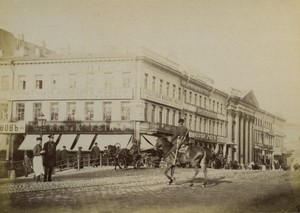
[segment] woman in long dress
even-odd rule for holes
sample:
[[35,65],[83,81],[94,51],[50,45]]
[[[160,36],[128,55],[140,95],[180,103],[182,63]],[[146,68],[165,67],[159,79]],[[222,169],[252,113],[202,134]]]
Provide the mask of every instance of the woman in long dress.
[[37,137],[36,140],[36,144],[33,149],[33,168],[35,175],[36,182],[41,180],[41,175],[45,174],[44,173],[43,162],[41,153],[42,149],[42,139],[41,137]]

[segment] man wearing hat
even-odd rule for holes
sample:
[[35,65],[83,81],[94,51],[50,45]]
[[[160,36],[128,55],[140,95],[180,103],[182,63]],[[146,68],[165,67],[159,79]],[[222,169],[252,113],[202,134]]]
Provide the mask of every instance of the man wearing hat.
[[91,151],[91,156],[92,160],[93,164],[92,162],[93,167],[98,167],[100,164],[100,149],[97,144],[97,142],[96,142]]
[[[185,120],[181,118],[178,122],[178,126],[176,130],[176,132],[169,140],[170,143],[171,141],[174,145],[169,152],[170,153],[171,153],[175,151],[175,154],[177,151],[183,143],[188,143],[189,139],[189,131],[184,125],[183,127],[184,121]],[[176,161],[177,156],[175,156],[175,162]],[[174,165],[175,163],[174,161]]]
[[63,150],[61,152],[61,166],[60,168],[62,169],[67,167],[68,161],[68,149],[67,151],[66,146],[63,146]]
[[44,182],[49,181],[49,182],[52,181],[51,175],[55,166],[56,160],[56,144],[54,141],[54,135],[52,134],[48,136],[49,140],[49,141],[45,143],[43,149],[45,153],[44,154],[43,163],[45,171],[44,180]]
[[44,174],[43,161],[41,153],[42,149],[42,139],[41,137],[37,137],[36,140],[36,144],[33,149],[33,167],[35,178],[36,181],[40,181],[40,176]]

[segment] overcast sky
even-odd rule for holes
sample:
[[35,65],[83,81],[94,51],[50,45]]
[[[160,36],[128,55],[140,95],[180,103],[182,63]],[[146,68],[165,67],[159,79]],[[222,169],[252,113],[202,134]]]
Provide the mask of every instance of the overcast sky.
[[103,46],[143,46],[158,53],[172,58],[192,74],[202,73],[213,79],[217,88],[234,88],[242,90],[253,89],[261,108],[272,113],[280,113],[291,123],[300,124],[300,100],[299,96],[300,86],[300,1],[276,0],[267,1],[261,0],[221,0],[217,1],[211,0],[92,0],[17,0],[0,0],[0,27],[11,32],[16,36],[20,33],[24,34],[25,40],[39,44],[45,39],[48,48],[59,52],[69,44],[72,52],[96,52]]

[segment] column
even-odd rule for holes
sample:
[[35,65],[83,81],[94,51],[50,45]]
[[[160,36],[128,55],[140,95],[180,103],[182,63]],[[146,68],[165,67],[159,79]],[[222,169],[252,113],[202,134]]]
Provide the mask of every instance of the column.
[[227,133],[228,137],[228,142],[231,143],[232,141],[232,121],[233,121],[232,117],[234,113],[232,110],[229,110],[228,113],[228,120],[227,118],[228,122],[228,135]]
[[249,117],[247,114],[245,117],[245,122],[244,120],[245,124],[245,153],[244,162],[247,163],[249,162],[248,155],[249,146],[248,142],[249,134],[248,128],[249,128],[248,122],[249,124]]
[[232,157],[232,145],[229,145],[228,147],[228,151],[227,162],[229,162],[233,160]]
[[234,139],[235,138],[234,142],[236,146],[236,150],[234,154],[235,156],[234,155],[234,160],[238,160],[236,161],[240,162],[240,153],[239,151],[240,147],[239,132],[239,127],[240,123],[239,121],[240,117],[240,113],[238,112],[237,111],[235,118],[235,135]]
[[240,163],[244,163],[244,114],[241,114],[240,119]]
[[249,138],[249,162],[252,162],[253,160],[253,126],[254,118],[252,115],[250,121],[250,126],[249,131],[250,129]]

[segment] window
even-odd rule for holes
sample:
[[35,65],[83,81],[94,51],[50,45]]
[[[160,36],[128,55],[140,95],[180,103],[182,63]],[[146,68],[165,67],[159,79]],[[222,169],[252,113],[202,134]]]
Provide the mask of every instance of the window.
[[198,96],[195,92],[194,104],[197,105],[198,100]]
[[41,115],[42,111],[42,103],[34,103],[33,106],[33,117],[34,119],[32,120],[37,120],[37,118]]
[[108,121],[112,120],[111,119],[112,107],[112,103],[110,102],[104,102],[103,105],[103,120]]
[[43,87],[43,81],[41,80],[36,80],[36,83],[35,88],[38,89],[42,89]]
[[170,84],[171,83],[167,82],[166,89],[166,95],[169,96],[170,96]]
[[163,108],[161,106],[159,109],[159,123],[162,124],[162,116]]
[[76,108],[76,103],[74,102],[68,102],[67,105],[67,114],[68,112],[67,117],[68,115],[67,120],[75,120]]
[[194,129],[196,132],[197,128],[197,116],[195,116],[194,125]]
[[199,130],[201,133],[202,129],[202,118],[200,118],[199,121]]
[[184,101],[187,102],[187,90],[184,90]]
[[144,111],[145,109],[144,114],[145,118],[144,116],[145,121],[148,121],[148,103],[145,103],[145,108]]
[[148,74],[145,74],[144,77],[144,89],[147,89],[148,79]]
[[155,91],[156,83],[156,77],[153,77],[152,80],[152,91]]
[[86,78],[86,87],[89,88],[93,88],[94,84],[94,81],[95,77],[94,73],[87,73]]
[[217,111],[219,114],[219,102],[217,102]]
[[176,95],[176,85],[173,85],[172,94],[172,98],[175,99]]
[[2,104],[1,102],[0,107],[0,121],[7,121],[8,119],[8,104]]
[[189,118],[189,127],[192,128],[192,115],[190,115]]
[[203,96],[199,95],[199,107],[202,107],[202,97]]
[[167,109],[166,116],[166,124],[169,124],[169,117],[170,111],[171,110]]
[[84,108],[85,116],[85,120],[93,120],[94,116],[94,102],[86,102]]
[[155,105],[152,105],[151,118],[151,122],[155,122],[155,112],[156,108]]
[[104,73],[104,79],[105,83],[104,81],[105,87],[106,88],[112,88],[113,86],[113,74],[111,73]]
[[121,120],[130,120],[130,102],[121,102]]
[[22,121],[24,120],[25,108],[25,104],[23,103],[17,103],[16,106],[17,119],[18,121]]
[[213,99],[213,103],[212,110],[215,111],[215,101]]
[[190,90],[189,97],[189,103],[192,103],[192,92]]
[[35,78],[35,89],[42,89],[43,87],[43,80],[41,75],[36,75]]
[[58,103],[56,102],[54,103],[50,103],[50,120],[53,121],[58,121],[59,107]]
[[25,90],[26,88],[26,81],[25,76],[18,76],[18,89],[21,90]]
[[223,104],[221,104],[220,107],[220,113],[223,114]]
[[223,136],[223,123],[221,123],[220,126],[220,135]]
[[4,75],[6,76],[1,76],[1,91],[5,91],[9,90],[9,76]]
[[126,72],[122,73],[122,84],[123,88],[129,88],[131,84],[131,75],[130,77],[131,73],[129,72]]
[[206,97],[204,97],[204,107],[206,110],[207,106],[206,101]]
[[163,80],[161,78],[159,88],[159,93],[162,94],[163,90]]
[[51,77],[51,88],[53,89],[57,89],[58,85],[58,83],[59,75],[57,74],[53,74]]
[[203,128],[204,126],[203,131],[204,133],[208,133],[206,131],[207,127],[206,129],[207,125],[207,122],[205,118],[204,120],[204,124]]
[[179,86],[178,91],[178,100],[181,100],[181,88]]
[[68,77],[69,81],[69,88],[72,89],[76,88],[76,74],[69,74],[69,79]]
[[172,119],[172,125],[175,125],[175,120],[176,112],[177,111],[173,110]]
[[211,110],[211,99],[209,99],[209,102],[208,109]]

